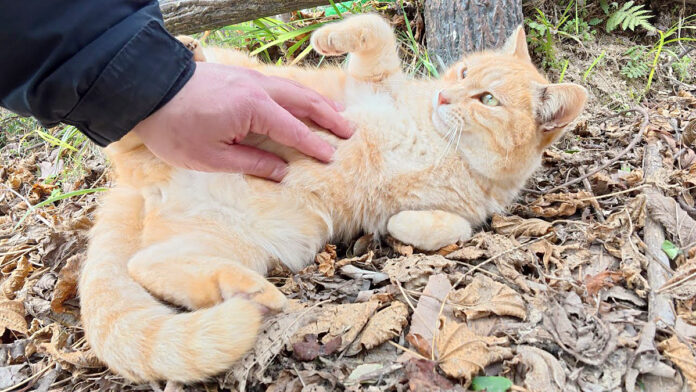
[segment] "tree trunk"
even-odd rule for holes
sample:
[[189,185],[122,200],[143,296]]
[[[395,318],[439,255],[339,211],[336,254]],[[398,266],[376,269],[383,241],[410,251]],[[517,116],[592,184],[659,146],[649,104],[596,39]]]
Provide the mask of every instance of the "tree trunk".
[[427,45],[430,55],[436,59],[440,57],[445,66],[455,62],[465,53],[502,46],[506,39],[523,21],[522,6],[522,0],[426,0],[425,5],[425,21]]
[[317,6],[329,4],[329,0],[159,0],[166,27],[172,34],[190,34],[264,17]]

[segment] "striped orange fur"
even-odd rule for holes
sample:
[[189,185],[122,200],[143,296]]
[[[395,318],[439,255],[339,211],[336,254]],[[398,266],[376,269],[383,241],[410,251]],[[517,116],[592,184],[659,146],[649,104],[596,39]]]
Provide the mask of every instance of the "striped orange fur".
[[[114,164],[116,186],[104,199],[98,215],[80,282],[82,314],[87,339],[98,356],[114,371],[136,381],[154,380],[197,381],[227,369],[254,344],[264,312],[282,310],[286,298],[262,277],[273,263],[283,263],[294,271],[304,267],[327,241],[349,238],[361,231],[390,235],[428,251],[471,236],[471,228],[511,201],[540,162],[541,153],[581,111],[587,95],[582,87],[571,84],[549,84],[530,62],[523,30],[518,28],[503,49],[469,55],[436,80],[413,80],[401,73],[394,34],[386,22],[375,15],[360,15],[319,29],[312,38],[315,49],[326,55],[353,53],[346,69],[265,66],[236,51],[192,46],[198,59],[254,68],[264,73],[291,78],[347,106],[344,115],[355,124],[356,134],[344,141],[320,130],[315,131],[338,148],[332,163],[323,164],[257,135],[244,142],[278,154],[289,162],[289,173],[281,184],[242,175],[202,173],[170,167],[153,156],[132,133],[106,149]],[[160,300],[187,308],[189,312],[176,312]]]

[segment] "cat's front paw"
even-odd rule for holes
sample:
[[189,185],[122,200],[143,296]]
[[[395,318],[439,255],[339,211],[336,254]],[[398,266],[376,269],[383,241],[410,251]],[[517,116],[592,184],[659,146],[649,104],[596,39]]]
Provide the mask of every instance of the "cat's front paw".
[[445,246],[459,241],[468,239],[471,235],[471,226],[465,219],[457,215],[442,211],[403,211],[391,217],[388,222],[387,230],[390,235],[403,243],[412,245],[418,249],[428,251],[435,251]]
[[356,37],[356,32],[348,31],[338,28],[338,29],[333,25],[328,25],[321,28],[314,33],[311,38],[311,42],[314,49],[316,51],[320,54],[327,56],[336,56],[359,50],[359,37]]

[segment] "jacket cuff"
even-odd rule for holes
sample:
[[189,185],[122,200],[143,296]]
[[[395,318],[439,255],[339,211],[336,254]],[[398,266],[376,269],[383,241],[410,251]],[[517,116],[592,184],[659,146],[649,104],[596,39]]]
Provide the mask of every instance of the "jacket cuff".
[[71,112],[65,117],[64,122],[74,125],[80,129],[99,145],[104,146],[121,138],[141,121],[174,96],[190,78],[195,68],[195,63],[192,59],[192,53],[166,31],[160,23],[153,20],[144,25],[126,44],[107,65]]

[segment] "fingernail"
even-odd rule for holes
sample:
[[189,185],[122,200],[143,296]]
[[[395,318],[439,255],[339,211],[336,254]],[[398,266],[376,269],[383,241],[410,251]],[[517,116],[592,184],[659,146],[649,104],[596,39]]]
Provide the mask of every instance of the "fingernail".
[[345,106],[341,103],[337,101],[333,101],[336,109],[337,111],[341,112],[345,110]]
[[327,143],[322,149],[322,156],[323,154],[322,160],[325,162],[332,162],[333,160],[333,156],[336,150],[336,148],[331,145]]
[[286,166],[279,166],[274,169],[270,176],[270,179],[275,180],[273,181],[280,182],[285,177],[288,171],[288,167]]

